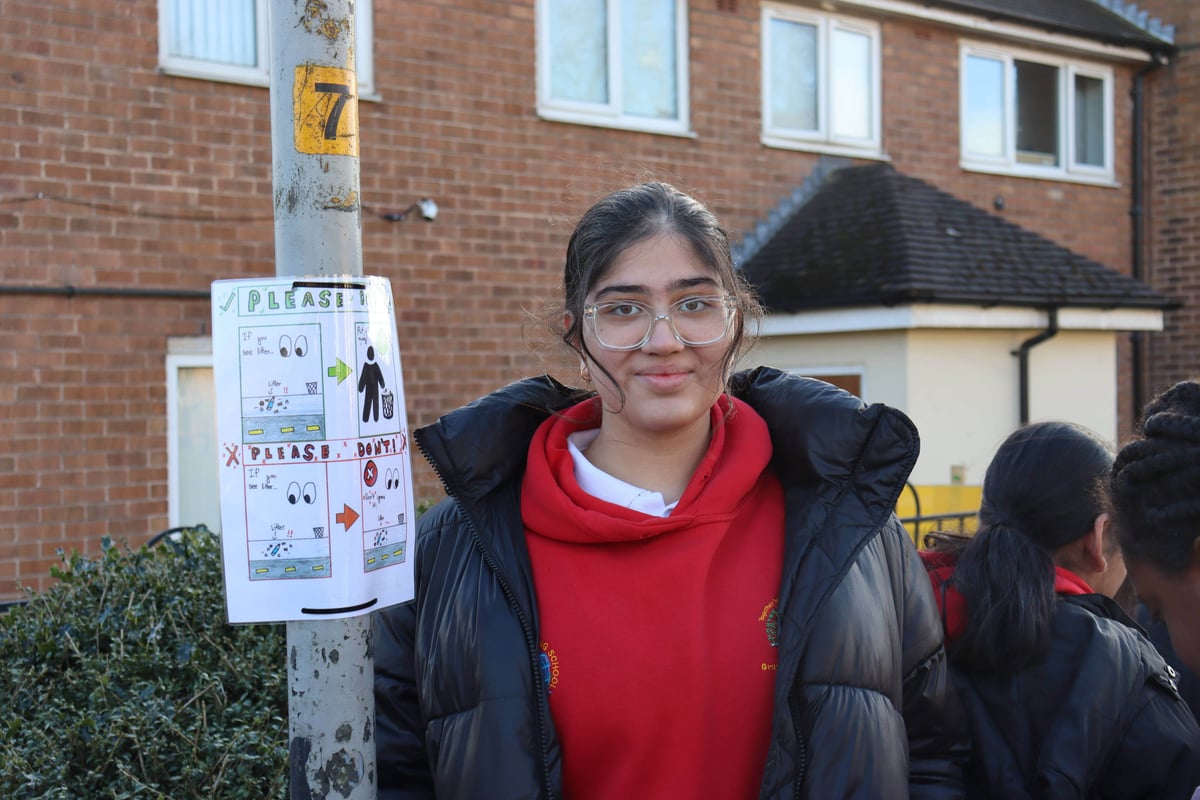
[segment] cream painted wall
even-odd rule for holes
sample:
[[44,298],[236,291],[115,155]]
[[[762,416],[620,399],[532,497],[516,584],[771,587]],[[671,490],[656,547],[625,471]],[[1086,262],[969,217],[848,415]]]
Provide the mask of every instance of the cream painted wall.
[[1117,409],[1117,361],[1116,334],[1111,332],[1076,331],[1062,333],[1034,349],[1031,361],[1031,382],[1034,388],[1031,394],[1030,415],[1031,420],[1052,419],[1066,419],[1088,427],[1114,444],[1118,436],[1119,424]]
[[918,484],[946,485],[952,483],[952,469],[958,472],[964,484],[979,484],[996,444],[1017,424],[1017,364],[1010,352],[1014,347],[1008,332],[980,330],[909,331],[908,338],[910,349],[909,391],[903,409],[917,425],[922,437],[922,451],[911,480]]
[[[949,484],[952,466],[966,484],[978,485],[997,445],[1019,425],[1019,366],[1013,351],[1038,331],[1004,331],[922,330],[909,333],[909,394],[904,408],[922,433],[922,452],[912,479],[919,484]],[[1085,426],[1114,442],[1117,429],[1116,388],[1116,344],[1113,332],[1066,331],[1033,347],[1029,353],[1029,420],[1065,419]]]
[[[911,479],[917,485],[949,485],[954,472],[966,485],[978,485],[997,445],[1019,424],[1018,363],[1012,351],[1038,331],[944,329],[801,335],[762,338],[744,361],[744,365],[766,364],[803,373],[856,368],[861,372],[864,401],[888,403],[910,415],[922,436],[922,452]],[[1031,349],[1029,362],[1030,420],[1065,419],[1087,426],[1112,441],[1117,431],[1115,333],[1067,330]]]

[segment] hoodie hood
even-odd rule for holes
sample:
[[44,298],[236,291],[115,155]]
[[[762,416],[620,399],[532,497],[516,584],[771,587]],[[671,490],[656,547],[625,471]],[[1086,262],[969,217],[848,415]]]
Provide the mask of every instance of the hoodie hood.
[[[751,492],[773,456],[767,425],[757,413],[742,401],[723,395],[710,411],[711,440],[688,485],[671,515],[660,518],[600,500],[581,490],[574,474],[574,463],[567,445],[568,434],[595,427],[599,419],[599,398],[591,398],[547,419],[537,430],[530,445],[522,491],[526,501],[521,503],[526,526],[540,535],[559,540],[580,543],[607,543],[636,541],[732,517]],[[557,491],[545,491],[548,486],[557,487]]]

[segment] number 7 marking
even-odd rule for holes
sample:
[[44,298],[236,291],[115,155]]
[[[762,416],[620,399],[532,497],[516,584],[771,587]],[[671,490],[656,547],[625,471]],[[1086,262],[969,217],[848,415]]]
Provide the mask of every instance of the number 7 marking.
[[317,155],[341,155],[358,156],[357,78],[353,70],[308,64],[295,67],[293,89],[294,144],[298,152]]
[[323,82],[317,82],[314,87],[317,93],[339,94],[339,96],[325,122],[323,134],[325,140],[336,140],[339,121],[345,104],[352,96],[348,85]]

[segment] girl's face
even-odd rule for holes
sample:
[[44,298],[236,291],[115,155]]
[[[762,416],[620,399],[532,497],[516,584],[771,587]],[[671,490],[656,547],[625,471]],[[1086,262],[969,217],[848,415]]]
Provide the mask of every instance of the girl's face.
[[[689,346],[676,339],[666,319],[655,321],[647,342],[638,349],[623,351],[606,350],[597,340],[593,326],[585,322],[582,332],[593,360],[587,365],[604,408],[602,427],[603,435],[622,434],[645,439],[675,434],[691,428],[707,436],[710,410],[725,387],[722,361],[731,343],[728,335],[709,345]],[[719,297],[727,294],[714,272],[698,258],[686,240],[662,233],[633,244],[618,257],[607,274],[593,286],[587,298],[588,304],[634,301],[654,309],[655,316],[671,312],[671,305],[688,298]],[[615,386],[598,367],[602,365],[615,380]]]
[[[1128,568],[1139,599],[1155,617],[1162,619],[1167,626],[1171,642],[1179,657],[1191,670],[1200,672],[1200,621],[1195,617],[1200,605],[1200,550],[1195,550],[1190,566],[1180,574],[1168,574],[1148,562],[1140,561],[1129,561]],[[1200,538],[1196,546],[1200,549]]]

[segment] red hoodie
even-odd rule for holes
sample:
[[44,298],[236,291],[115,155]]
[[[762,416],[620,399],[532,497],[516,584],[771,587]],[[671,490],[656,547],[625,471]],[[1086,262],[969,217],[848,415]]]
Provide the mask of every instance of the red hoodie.
[[[942,618],[946,645],[958,639],[965,630],[968,616],[965,598],[953,584],[952,580],[956,566],[957,555],[952,553],[924,550],[920,554],[930,578]],[[1055,566],[1055,587],[1056,594],[1069,595],[1092,594],[1093,590],[1082,578],[1067,569]]]
[[770,736],[776,657],[777,600],[782,568],[784,519],[782,489],[767,465],[773,452],[765,423],[750,407],[734,399],[734,413],[727,419],[725,398],[712,409],[712,443],[675,509],[668,518],[651,516],[597,499],[579,489],[567,443],[568,434],[594,426],[599,412],[592,399],[544,422],[531,443],[521,502],[537,595],[544,674],[550,695],[550,708],[563,750],[564,795],[572,800],[670,797],[757,798]]

